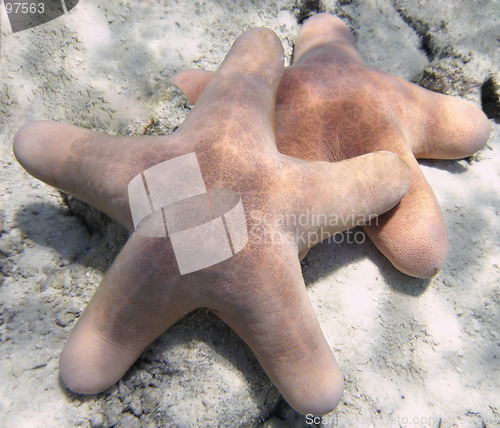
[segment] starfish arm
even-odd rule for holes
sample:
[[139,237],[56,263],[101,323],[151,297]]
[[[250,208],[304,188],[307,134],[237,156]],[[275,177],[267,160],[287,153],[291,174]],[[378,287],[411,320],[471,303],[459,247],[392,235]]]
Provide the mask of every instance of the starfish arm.
[[202,69],[185,69],[175,74],[169,79],[171,83],[175,84],[180,90],[184,92],[187,97],[189,102],[194,105],[199,97],[213,77],[215,73],[214,72]]
[[433,277],[442,267],[446,259],[448,251],[448,237],[442,212],[433,191],[427,182],[417,162],[413,156],[408,155],[403,157],[411,170],[411,182],[409,191],[395,208],[377,218],[364,228],[370,238],[381,252],[389,259],[394,266],[407,275],[423,278]]
[[294,49],[294,64],[308,64],[309,53],[316,53],[318,49],[327,51],[334,47],[338,54],[343,56],[350,61],[362,64],[363,62],[359,54],[356,49],[356,45],[354,37],[349,29],[341,19],[332,15],[324,13],[320,13],[315,15],[308,19],[302,27],[297,37]]
[[270,148],[275,151],[276,147],[274,136],[274,119],[276,91],[284,69],[283,58],[283,48],[276,34],[266,28],[256,28],[246,32],[237,38],[223,62],[198,99],[191,113],[177,131],[181,136],[187,128],[191,133],[203,130],[205,142],[220,140],[221,134],[228,135],[234,138],[238,135],[246,135],[246,144],[251,145],[254,151],[261,149],[266,150]]
[[323,15],[309,19],[301,29],[296,46],[297,56],[294,65],[286,69],[278,91],[277,108],[277,143],[280,152],[305,159],[337,161],[373,151],[389,150],[401,156],[411,169],[410,189],[399,204],[389,212],[384,214],[365,228],[372,240],[397,268],[409,275],[419,277],[430,277],[437,273],[445,261],[448,249],[448,240],[445,223],[436,198],[420,170],[415,157],[459,158],[470,155],[484,145],[490,132],[489,123],[481,110],[468,101],[433,93],[382,71],[368,67],[353,53],[355,49],[354,40],[348,33],[348,28],[337,18]]
[[81,393],[95,393],[106,389],[118,381],[153,340],[179,319],[197,307],[197,290],[180,276],[170,242],[165,239],[146,238],[134,233],[122,250],[99,286],[87,307],[80,317],[63,350],[60,359],[60,372],[62,380],[73,391]]
[[[491,131],[489,121],[481,109],[469,101],[455,97],[439,94],[425,89],[384,72],[371,69],[375,72],[386,78],[394,88],[399,88],[404,102],[411,106],[406,116],[400,117],[403,126],[411,128],[414,122],[421,124],[420,129],[413,128],[413,136],[410,140],[412,150],[417,158],[457,159],[470,156],[485,145]],[[326,59],[318,59],[319,51],[323,50],[327,53],[335,52],[337,68],[342,57],[351,63],[364,64],[356,49],[355,40],[348,28],[339,18],[326,14],[319,14],[310,18],[304,25],[299,33],[295,47],[294,65],[322,62]],[[364,66],[368,72],[370,67]]]
[[298,241],[307,247],[298,247],[301,252],[334,234],[355,226],[362,225],[394,207],[403,197],[409,189],[411,176],[409,167],[401,158],[393,153],[385,151],[381,151],[334,163],[324,162],[308,162],[303,165],[303,180],[297,180],[300,184],[297,192],[301,197],[298,202],[307,210],[309,218],[306,226],[302,220],[303,229],[298,233],[303,237]]
[[39,121],[24,126],[15,134],[13,146],[14,153],[19,162],[31,175],[52,186],[79,197],[115,219],[130,230],[133,228],[132,220],[128,202],[127,186],[132,178],[143,171],[150,164],[147,154],[148,147],[153,149],[160,137],[153,137],[147,141],[142,137],[120,137],[110,136],[70,125],[49,121]]
[[340,400],[343,390],[343,378],[337,363],[323,334],[307,294],[297,256],[297,248],[291,236],[273,234],[276,241],[280,235],[283,242],[272,242],[258,249],[258,259],[242,252],[241,257],[246,260],[230,272],[230,279],[234,284],[229,294],[223,287],[217,299],[208,303],[217,315],[237,332],[251,348],[266,372],[292,407],[301,413],[324,414],[333,410]]
[[419,96],[414,99],[419,99],[424,105],[422,110],[426,113],[422,136],[412,141],[412,149],[416,158],[439,159],[457,159],[464,158],[473,154],[485,145],[491,132],[491,127],[488,119],[481,109],[471,102],[463,99],[432,92],[412,84],[412,89]]

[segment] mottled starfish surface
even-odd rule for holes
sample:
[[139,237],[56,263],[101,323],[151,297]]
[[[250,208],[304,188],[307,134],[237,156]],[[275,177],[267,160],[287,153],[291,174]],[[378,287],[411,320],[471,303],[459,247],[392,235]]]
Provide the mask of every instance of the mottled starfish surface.
[[[278,89],[276,119],[277,144],[280,152],[303,159],[335,162],[379,150],[386,150],[399,154],[410,167],[412,174],[410,190],[396,207],[365,227],[366,232],[382,253],[401,271],[414,277],[430,277],[436,274],[444,263],[448,250],[448,237],[442,213],[435,196],[415,158],[457,159],[469,156],[484,146],[490,133],[490,125],[482,111],[469,101],[432,92],[385,72],[366,66],[356,49],[355,40],[347,26],[340,19],[328,14],[319,14],[308,19],[299,32],[294,51],[294,64],[286,69]],[[185,91],[191,102],[195,101],[211,77],[211,72],[200,70],[186,70],[175,75],[172,81]]]
[[[79,319],[62,352],[60,366],[61,379],[73,391],[87,393],[102,391],[117,382],[151,342],[181,317],[199,307],[209,308],[238,333],[250,346],[264,369],[290,404],[300,412],[322,414],[333,410],[342,395],[343,381],[338,365],[323,335],[304,287],[298,255],[326,236],[359,224],[394,207],[409,188],[410,170],[396,154],[379,152],[336,163],[301,160],[279,153],[274,136],[275,97],[284,68],[282,47],[276,35],[269,29],[253,29],[239,37],[183,124],[173,135],[165,136],[115,137],[55,122],[37,122],[24,126],[14,137],[15,156],[28,172],[47,183],[82,198],[132,231],[141,211],[153,210],[156,197],[185,186],[186,171],[196,163],[202,175],[190,174],[205,183],[207,192],[227,191],[241,198],[248,239],[243,248],[224,261],[184,274],[180,270],[170,230],[174,221],[181,223],[194,214],[198,205],[194,204],[176,219],[164,220],[169,214],[160,206],[160,225],[168,224],[166,236],[133,232]],[[131,207],[129,199],[133,187],[147,203]],[[179,168],[178,159],[191,159],[185,168]],[[160,180],[150,181],[154,170]],[[177,165],[171,175],[167,165]],[[156,189],[143,190],[147,182]],[[211,199],[212,220],[216,208]]]

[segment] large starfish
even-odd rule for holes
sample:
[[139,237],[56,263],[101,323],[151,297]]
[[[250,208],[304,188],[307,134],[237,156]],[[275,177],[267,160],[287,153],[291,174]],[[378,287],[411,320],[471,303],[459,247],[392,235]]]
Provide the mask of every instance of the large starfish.
[[[275,97],[283,71],[283,51],[278,39],[269,29],[253,29],[239,37],[184,123],[171,136],[114,137],[55,122],[37,122],[24,126],[14,137],[15,156],[28,172],[47,183],[82,198],[132,230],[137,227],[107,273],[71,334],[61,354],[60,369],[62,380],[73,392],[94,393],[105,389],[119,380],[147,346],[166,329],[189,312],[200,307],[208,307],[236,331],[249,345],[265,370],[289,403],[301,413],[323,414],[332,410],[341,398],[343,382],[338,365],[323,335],[307,295],[301,273],[298,255],[326,236],[359,224],[393,207],[408,190],[410,175],[407,165],[394,153],[379,152],[337,163],[301,160],[279,153],[274,136]],[[203,227],[210,226],[212,235],[198,235],[203,241],[197,244],[192,239]],[[185,244],[183,236],[193,245],[191,259]],[[188,225],[199,231],[185,235]],[[229,238],[229,256],[224,250]]]
[[[388,150],[400,155],[410,167],[412,174],[410,190],[396,207],[364,227],[368,235],[383,254],[401,271],[414,277],[430,277],[436,274],[444,263],[448,250],[448,238],[445,223],[438,203],[415,158],[457,159],[469,156],[484,146],[490,133],[490,125],[482,111],[469,101],[432,92],[387,73],[365,65],[356,49],[355,40],[347,26],[340,19],[328,14],[319,14],[308,19],[299,32],[295,46],[293,65],[286,69],[278,90],[276,117],[277,145],[281,153],[308,160],[338,161],[378,150]],[[194,102],[212,76],[211,72],[202,70],[186,70],[173,76],[172,81],[185,91],[190,101]]]

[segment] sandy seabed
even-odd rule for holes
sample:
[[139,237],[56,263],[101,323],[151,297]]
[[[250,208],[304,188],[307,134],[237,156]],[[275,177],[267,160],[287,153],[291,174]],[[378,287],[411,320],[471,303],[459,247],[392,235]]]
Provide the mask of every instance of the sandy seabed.
[[[186,427],[247,426],[284,427],[326,426],[365,427],[500,427],[500,185],[500,48],[500,4],[495,1],[426,1],[422,0],[312,1],[113,1],[81,0],[71,12],[46,24],[13,34],[4,9],[1,5],[0,74],[0,150],[1,172],[0,207],[0,427],[150,427],[161,426]],[[396,271],[371,243],[348,243],[348,237],[315,247],[303,263],[303,272],[310,296],[323,329],[343,371],[346,383],[344,398],[335,412],[320,420],[297,414],[284,402],[247,347],[230,329],[205,310],[189,315],[155,342],[118,384],[102,394],[84,397],[67,392],[58,379],[58,356],[76,320],[127,237],[121,228],[78,201],[70,199],[26,174],[12,155],[12,138],[18,128],[32,120],[51,119],[120,135],[172,132],[189,110],[186,99],[166,81],[173,73],[187,67],[216,68],[239,33],[254,26],[268,26],[279,35],[289,64],[301,19],[318,11],[334,12],[352,27],[365,62],[435,90],[467,98],[481,106],[491,119],[492,133],[486,148],[465,161],[422,161],[422,167],[443,209],[450,237],[450,251],[446,265],[433,280],[412,279]]]

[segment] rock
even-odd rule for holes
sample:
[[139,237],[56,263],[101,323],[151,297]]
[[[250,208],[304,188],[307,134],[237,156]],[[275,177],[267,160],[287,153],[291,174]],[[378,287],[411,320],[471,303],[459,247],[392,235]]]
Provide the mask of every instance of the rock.
[[64,310],[63,312],[57,313],[56,318],[56,324],[62,327],[65,327],[72,323],[80,312],[79,308],[74,307],[70,307],[70,308]]
[[271,418],[261,425],[260,426],[259,428],[290,428],[289,422],[288,421],[284,421],[275,417]]
[[139,420],[133,415],[129,413],[124,413],[121,417],[120,419],[119,426],[123,428],[137,428],[139,425]]
[[108,426],[108,420],[104,414],[102,412],[96,411],[97,412],[93,412],[91,416],[90,423],[91,428],[104,428]]
[[122,414],[125,409],[123,405],[117,397],[113,397],[107,396],[102,407],[102,412],[104,416],[108,419],[110,426],[114,426],[118,424],[121,420]]
[[145,390],[142,394],[142,399],[141,403],[143,412],[147,414],[152,413],[156,408],[157,404],[157,400],[154,399],[149,392]]
[[128,406],[130,410],[134,415],[138,417],[143,413],[143,409],[141,399],[141,397],[136,393],[132,395],[132,396]]
[[305,416],[298,413],[294,410],[283,400],[282,400],[275,409],[272,416],[266,421],[263,424],[259,425],[259,428],[301,428],[309,426],[307,420]]
[[493,119],[496,123],[500,123],[500,72],[486,80],[481,87],[481,103],[483,107],[483,110],[489,119]]
[[[495,91],[489,91],[485,92],[484,86],[486,81],[494,81],[489,77],[491,72],[485,57],[471,51],[467,52],[456,48],[443,51],[431,64],[425,68],[421,77],[418,81],[418,84],[433,91],[449,95],[458,96],[469,99],[479,105],[488,104],[490,110],[489,115],[495,117],[496,106]],[[482,100],[487,93],[488,100]]]
[[[467,6],[461,3],[451,2],[426,2],[425,7],[412,0],[396,0],[394,3],[399,13],[421,38],[423,48],[431,62],[418,83],[435,91],[469,98],[484,107],[486,102],[489,117],[493,118],[500,115],[498,90],[494,90],[493,80],[498,82],[500,51],[498,47],[498,34],[500,34],[500,23],[498,19],[498,12],[492,13],[489,8],[471,4]],[[481,100],[484,96],[488,100]]]
[[123,379],[118,382],[118,394],[120,398],[120,400],[124,403],[129,403],[131,398],[130,393],[131,395],[132,389],[126,383]]
[[23,250],[23,237],[21,231],[18,229],[12,229],[7,233],[3,233],[0,237],[0,253],[6,256],[12,256],[21,253]]

